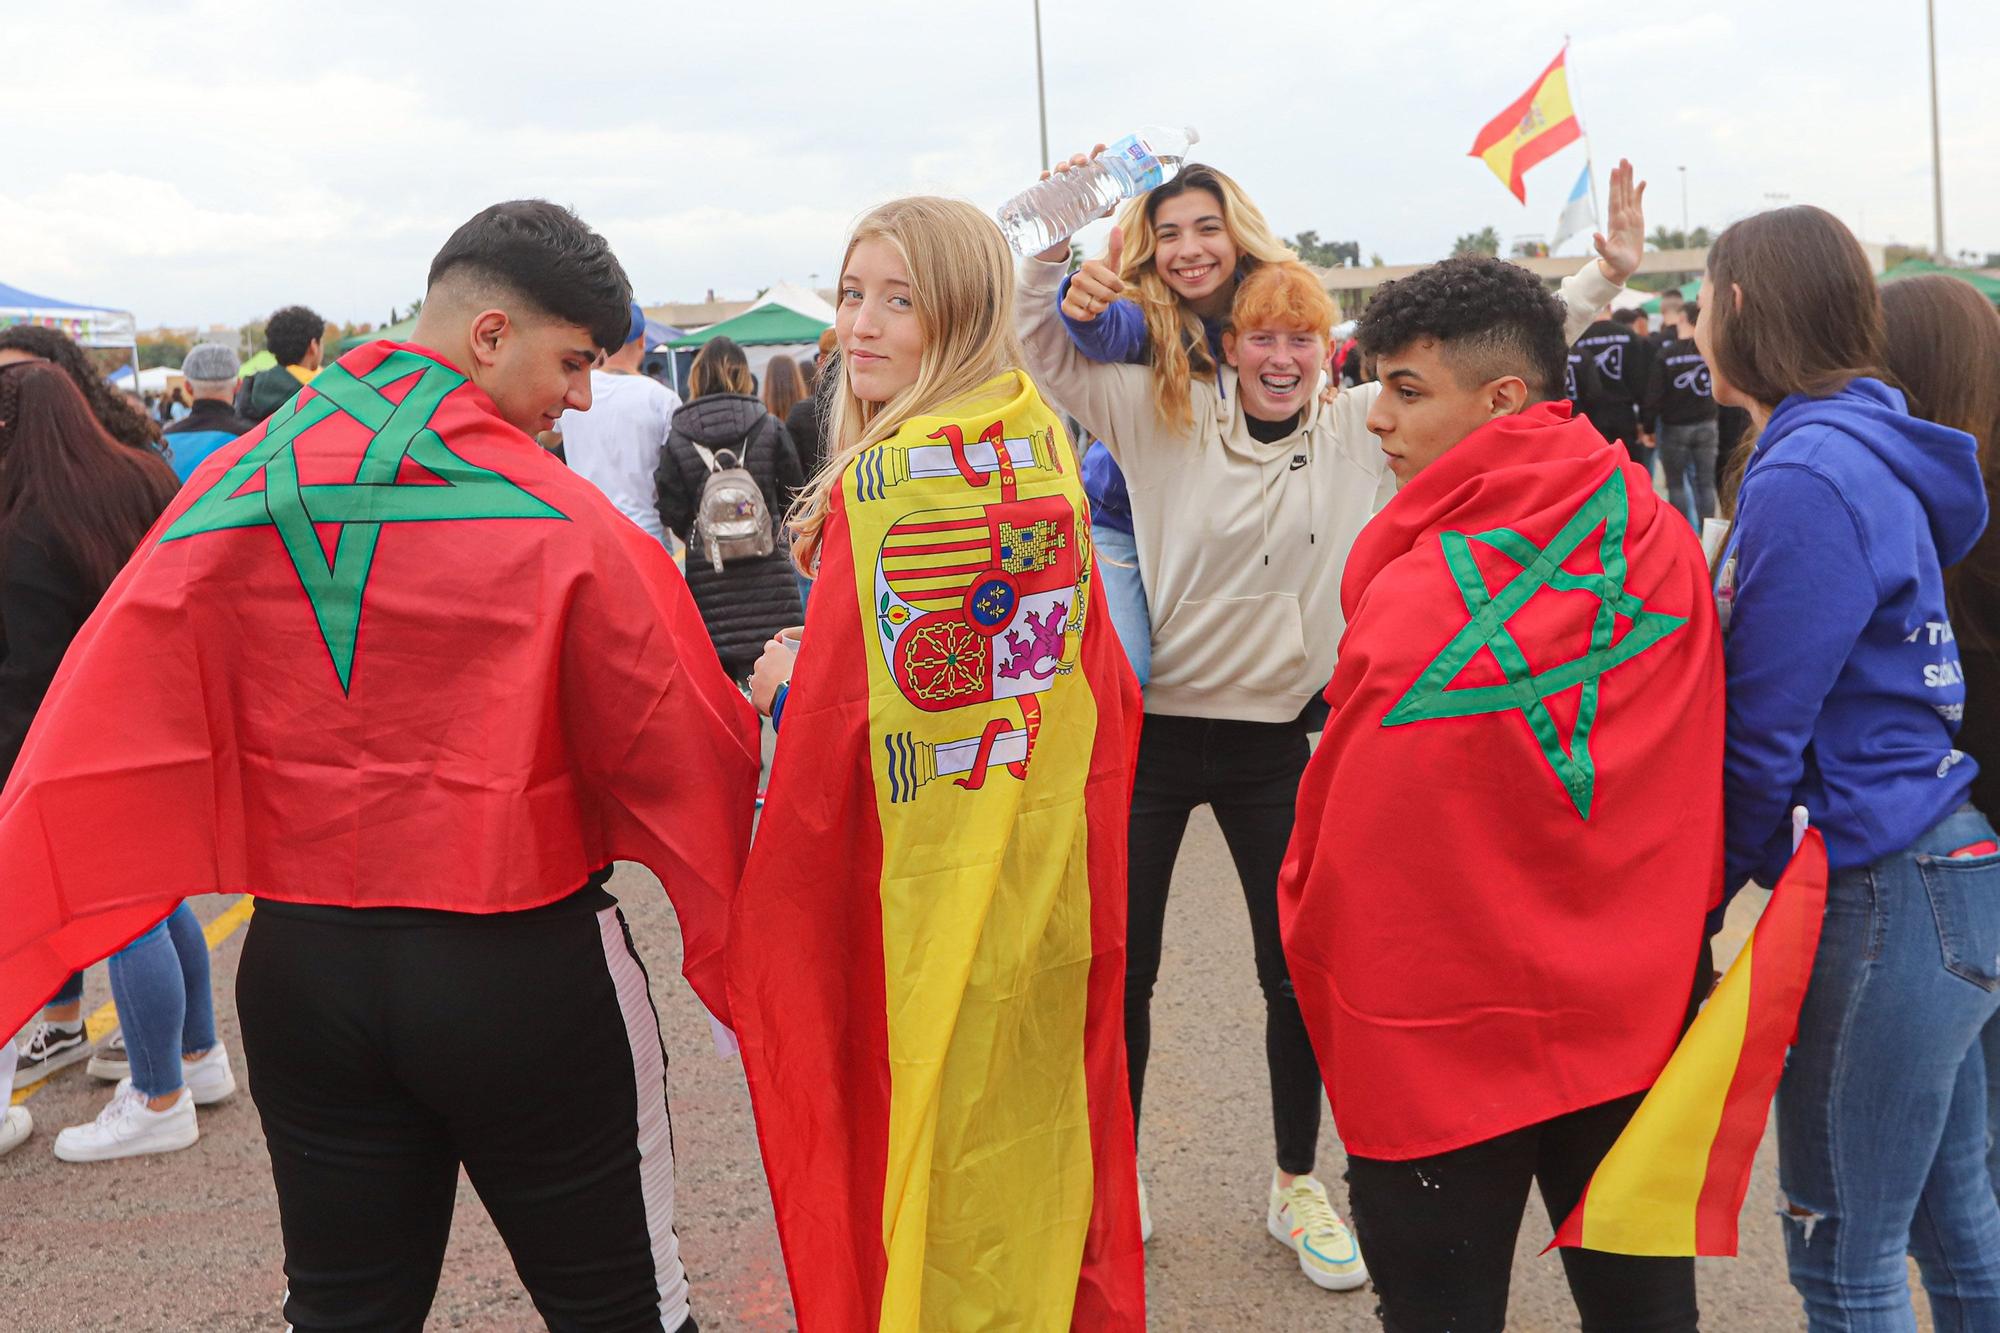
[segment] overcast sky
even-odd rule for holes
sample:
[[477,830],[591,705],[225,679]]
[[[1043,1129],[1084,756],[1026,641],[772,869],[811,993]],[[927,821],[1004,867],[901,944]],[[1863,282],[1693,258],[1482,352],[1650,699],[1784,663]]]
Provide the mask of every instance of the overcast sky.
[[[990,209],[1033,180],[1039,161],[1031,0],[779,0],[599,5],[343,0],[318,5],[0,0],[8,68],[0,149],[0,281],[61,298],[133,309],[141,325],[238,323],[297,300],[336,320],[376,320],[420,295],[428,259],[456,224],[495,199],[540,195],[571,205],[611,240],[645,302],[747,296],[776,279],[831,284],[847,226],[871,203],[916,190],[952,193]],[[1192,124],[1203,133],[1198,155],[1239,179],[1283,235],[1310,228],[1396,262],[1439,258],[1458,234],[1491,224],[1506,238],[1549,231],[1584,158],[1578,145],[1530,173],[1524,209],[1468,150],[1479,127],[1525,89],[1570,34],[1572,86],[1603,177],[1622,153],[1651,181],[1648,223],[1681,224],[1680,166],[1686,166],[1689,221],[1717,227],[1782,197],[1827,206],[1870,239],[1929,242],[1931,189],[1923,0],[1686,0],[1674,6],[1417,0],[1243,4],[1042,0],[1051,147],[1059,154],[1147,123]],[[1937,0],[1948,245],[2000,252],[2000,2]]]

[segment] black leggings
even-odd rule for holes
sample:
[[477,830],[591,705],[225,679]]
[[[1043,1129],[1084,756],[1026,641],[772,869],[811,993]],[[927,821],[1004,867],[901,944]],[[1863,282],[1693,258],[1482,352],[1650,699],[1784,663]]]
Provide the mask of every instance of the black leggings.
[[395,909],[355,910],[260,903],[245,940],[236,995],[252,1093],[266,1133],[285,1246],[286,1317],[299,1332],[422,1330],[445,1256],[461,1163],[491,1216],[543,1321],[559,1333],[691,1330],[685,1277],[672,1224],[672,1164],[663,1054],[641,964],[610,896],[593,889],[535,911],[486,916]]
[[1278,1168],[1301,1175],[1313,1170],[1321,1116],[1321,1077],[1283,957],[1277,910],[1277,878],[1292,832],[1298,788],[1310,753],[1302,726],[1147,714],[1144,720],[1130,811],[1128,863],[1128,944],[1125,1006],[1129,1082],[1135,1126],[1139,1116],[1150,1045],[1150,1001],[1159,972],[1167,901],[1177,856],[1191,811],[1210,804],[1234,861],[1248,907],[1256,971],[1266,1002],[1266,1043]]
[[[1516,1241],[1531,1182],[1538,1185],[1553,1225],[1560,1225],[1577,1203],[1596,1168],[1644,1098],[1639,1094],[1568,1114],[1451,1152],[1404,1162],[1349,1157],[1349,1201],[1361,1250],[1378,1295],[1383,1326],[1392,1333],[1487,1333],[1504,1328]],[[1585,1333],[1681,1333],[1698,1327],[1692,1258],[1648,1258],[1566,1248],[1559,1251]]]

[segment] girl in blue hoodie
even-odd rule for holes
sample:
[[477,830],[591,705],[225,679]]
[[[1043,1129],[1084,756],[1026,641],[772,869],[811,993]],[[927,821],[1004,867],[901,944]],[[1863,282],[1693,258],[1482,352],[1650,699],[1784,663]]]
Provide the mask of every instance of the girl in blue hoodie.
[[1789,1267],[1813,1330],[1913,1330],[1904,1254],[1917,1257],[1939,1329],[2000,1329],[2000,1208],[1985,1169],[1985,1086],[1978,1034],[2000,1006],[2000,842],[1968,794],[1978,767],[1952,743],[1964,706],[1963,676],[1940,571],[1965,556],[1985,526],[1988,508],[1973,438],[1915,417],[1887,383],[1882,303],[1864,252],[1838,220],[1818,208],[1794,207],[1758,215],[1726,229],[1711,249],[1696,340],[1712,371],[1717,401],[1747,408],[1759,429],[1717,581],[1726,638],[1725,884],[1773,883],[1790,853],[1790,809],[1802,805],[1825,837],[1833,870],[1819,951],[1778,1100],[1780,1171]]

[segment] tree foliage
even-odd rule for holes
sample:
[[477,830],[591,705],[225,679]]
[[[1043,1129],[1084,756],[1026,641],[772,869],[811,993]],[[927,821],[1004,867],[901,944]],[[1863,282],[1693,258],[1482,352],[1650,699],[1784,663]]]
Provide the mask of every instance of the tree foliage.
[[1499,256],[1502,242],[1499,234],[1494,226],[1488,225],[1478,232],[1461,235],[1454,243],[1451,253],[1454,257],[1474,255]]
[[1705,226],[1698,226],[1689,231],[1661,226],[1656,227],[1647,239],[1649,244],[1658,250],[1705,249],[1713,243],[1713,233]]
[[1337,242],[1321,240],[1316,230],[1307,230],[1299,233],[1286,242],[1306,263],[1327,268],[1360,265],[1360,247],[1356,241]]

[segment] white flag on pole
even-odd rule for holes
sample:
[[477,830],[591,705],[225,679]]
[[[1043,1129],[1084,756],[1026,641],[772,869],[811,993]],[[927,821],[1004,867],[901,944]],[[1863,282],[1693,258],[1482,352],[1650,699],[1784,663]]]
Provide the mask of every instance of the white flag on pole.
[[1596,219],[1591,197],[1590,182],[1590,167],[1587,162],[1566,202],[1556,225],[1554,239],[1550,248],[1552,252],[1559,249],[1569,237],[1590,232],[1596,228]]

